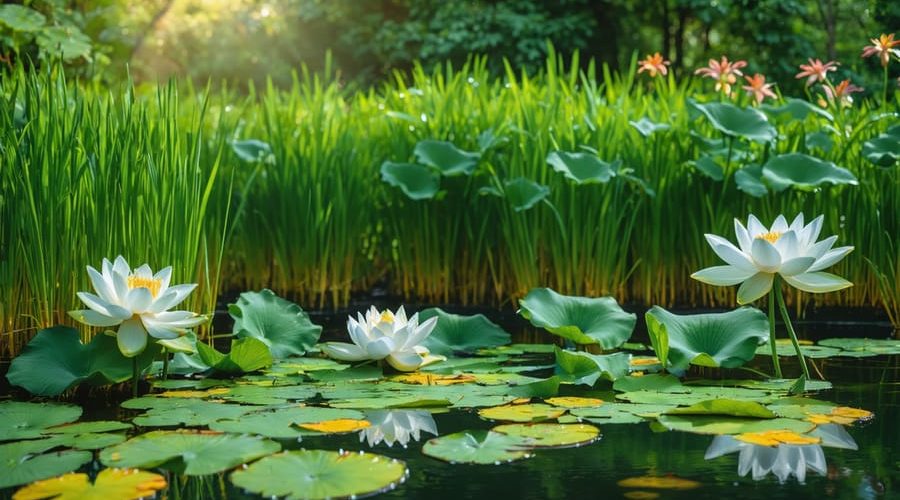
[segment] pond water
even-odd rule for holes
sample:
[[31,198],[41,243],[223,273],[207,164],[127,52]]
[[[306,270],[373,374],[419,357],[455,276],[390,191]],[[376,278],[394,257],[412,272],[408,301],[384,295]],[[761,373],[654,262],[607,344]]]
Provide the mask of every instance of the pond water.
[[[304,435],[299,443],[296,439],[275,439],[283,449],[315,449],[365,451],[404,461],[410,473],[403,483],[382,494],[383,498],[628,498],[875,498],[900,498],[900,433],[896,425],[900,418],[900,356],[840,357],[814,360],[818,369],[834,387],[807,396],[844,406],[874,411],[874,419],[845,426],[844,447],[806,446],[826,462],[817,464],[821,474],[809,468],[802,483],[796,477],[807,465],[794,459],[779,463],[786,478],[781,482],[773,472],[756,481],[751,474],[739,475],[739,468],[766,463],[762,454],[725,453],[715,458],[708,458],[715,436],[667,430],[651,423],[652,419],[636,424],[595,423],[602,437],[584,446],[534,450],[530,458],[509,463],[482,465],[451,464],[422,454],[423,443],[434,437],[427,429],[405,446],[377,443],[372,446],[358,432],[336,435]],[[152,469],[165,475],[169,486],[158,494],[165,498],[260,498],[233,485],[228,472],[204,476],[179,476],[163,469]],[[480,417],[477,408],[454,409],[433,408],[395,411],[432,414],[434,431],[441,436],[463,431],[488,430],[500,423]],[[807,337],[866,336],[883,338],[890,333],[881,325],[809,325],[803,334]],[[80,421],[107,419],[127,420],[141,414],[139,410],[122,410],[94,395],[89,400],[75,401],[86,409]],[[693,488],[681,490],[622,486],[619,481],[639,476],[676,477],[696,482]],[[605,402],[616,401],[616,392],[603,381],[596,387],[561,385],[560,395],[597,398]],[[714,370],[692,370],[686,379],[709,379],[747,377],[734,370],[724,373]],[[553,354],[534,354],[519,362],[532,366],[553,366]],[[96,456],[79,470],[95,475],[103,467]],[[767,371],[767,356],[757,356],[752,366]],[[515,340],[550,341],[533,333],[520,335]],[[786,373],[795,373],[798,366],[787,357],[783,363]],[[546,368],[526,374],[543,378],[552,375],[552,369]],[[0,498],[10,498],[16,488],[0,489]],[[729,397],[727,390],[717,397]]]

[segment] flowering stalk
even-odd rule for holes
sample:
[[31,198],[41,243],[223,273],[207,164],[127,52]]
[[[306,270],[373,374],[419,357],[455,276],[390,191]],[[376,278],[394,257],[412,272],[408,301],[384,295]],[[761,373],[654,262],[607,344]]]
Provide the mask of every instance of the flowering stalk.
[[132,361],[132,384],[131,382],[132,396],[134,398],[138,398],[138,393],[139,375],[138,358],[133,356]]
[[[775,315],[776,301],[774,287],[773,288],[768,295],[768,315],[770,335],[769,343],[770,343],[771,354],[775,372],[775,376],[779,379],[783,378],[782,372],[778,355],[776,341]],[[780,285],[780,283],[775,284]]]
[[788,311],[781,290],[780,282],[777,279],[773,288],[775,293],[780,311],[788,332],[789,336],[794,347],[801,365],[802,370],[806,380],[810,380],[810,375],[805,358],[802,353],[797,337],[790,320]]

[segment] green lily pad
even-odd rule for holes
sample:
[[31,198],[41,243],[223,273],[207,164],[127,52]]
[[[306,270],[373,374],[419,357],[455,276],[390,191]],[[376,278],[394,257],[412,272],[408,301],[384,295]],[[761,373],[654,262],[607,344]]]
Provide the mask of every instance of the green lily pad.
[[626,313],[612,297],[592,298],[561,295],[548,288],[534,288],[520,302],[519,314],[529,320],[533,325],[543,328],[552,333],[581,344],[599,344],[602,349],[612,349],[620,346],[630,337],[636,323],[636,314]]
[[267,383],[263,385],[249,385],[243,384],[230,388],[228,392],[217,396],[221,399],[231,402],[252,405],[273,405],[282,404],[292,401],[304,400],[316,396],[317,388],[309,384],[299,385],[274,385]]
[[858,185],[858,180],[850,171],[834,164],[811,156],[799,153],[789,153],[772,157],[762,167],[762,175],[776,191],[783,191],[789,187],[793,187],[801,190],[812,190],[824,184],[841,185]]
[[210,429],[223,432],[229,432],[238,434],[247,433],[273,438],[288,439],[294,439],[311,433],[297,428],[294,424],[309,423],[340,419],[363,419],[364,415],[360,412],[352,410],[317,407],[298,406],[294,407],[248,413],[235,418],[218,420],[209,424]]
[[715,159],[709,156],[703,156],[689,163],[698,171],[707,177],[715,181],[722,181],[724,178],[724,169],[716,163]]
[[103,450],[100,455],[100,462],[109,467],[122,467],[149,468],[160,467],[190,476],[198,476],[218,473],[267,455],[280,451],[280,445],[272,441],[252,436],[203,432],[173,431],[154,431],[133,438],[123,443]]
[[0,441],[37,438],[46,433],[48,428],[77,420],[82,415],[82,408],[72,405],[48,403],[34,403],[11,401],[0,402]]
[[900,158],[900,127],[894,126],[889,129],[884,133],[867,141],[863,145],[862,155],[871,162],[878,166],[885,167],[889,167],[897,163]]
[[802,121],[811,115],[815,115],[823,118],[829,122],[833,122],[833,116],[828,111],[805,100],[796,98],[786,97],[783,105],[777,106],[768,104],[764,104],[759,107],[767,113],[774,115],[785,115],[789,116],[794,120]]
[[166,479],[160,475],[144,471],[121,469],[104,469],[98,474],[93,485],[88,475],[83,473],[72,473],[51,479],[39,481],[23,488],[16,492],[13,498],[22,499],[86,500],[123,499],[137,499],[151,497],[158,491],[167,487]]
[[535,205],[549,196],[550,192],[549,187],[543,185],[522,177],[518,177],[510,180],[504,181],[504,197],[510,204],[515,212],[522,212],[530,209]]
[[234,485],[267,498],[283,497],[291,500],[298,499],[357,498],[391,490],[403,482],[408,474],[408,470],[404,462],[379,455],[362,452],[342,452],[319,450],[299,450],[284,452],[261,459],[245,469],[233,472],[229,478]]
[[426,339],[423,344],[432,353],[451,356],[454,352],[472,352],[481,348],[495,347],[509,343],[511,337],[507,332],[481,314],[466,316],[448,313],[439,308],[430,308],[419,312],[419,319],[424,322],[432,317],[438,317],[437,323],[431,334]]
[[603,161],[595,154],[583,152],[575,152],[555,151],[548,154],[546,161],[552,168],[577,184],[606,183],[616,175],[618,163],[608,163]]
[[841,338],[832,338],[819,341],[817,345],[842,349],[841,356],[854,357],[862,357],[882,355],[893,355],[900,354],[900,340],[895,339]]
[[575,384],[594,385],[601,377],[607,380],[614,381],[628,373],[630,354],[621,352],[605,355],[596,355],[585,352],[564,350],[557,348],[555,373],[561,381]]
[[228,354],[224,354],[203,342],[197,344],[197,356],[201,362],[215,372],[228,375],[239,375],[259,370],[272,365],[273,359],[268,346],[262,341],[253,337],[248,337],[233,340]]
[[725,399],[713,399],[699,402],[686,407],[680,407],[672,409],[665,413],[669,415],[721,415],[768,419],[776,417],[775,413],[758,403],[753,401]]
[[519,404],[498,406],[479,410],[478,414],[484,418],[494,420],[516,422],[536,422],[555,419],[565,413],[567,409],[540,403],[534,403],[532,404]]
[[649,419],[654,419],[659,415],[673,408],[675,405],[657,404],[634,404],[612,403],[605,403],[597,407],[589,408],[580,408],[570,410],[570,414],[579,418],[585,420],[598,424],[627,424],[642,423]]
[[318,382],[332,382],[346,380],[377,380],[383,378],[383,371],[381,367],[376,365],[366,365],[349,368],[345,365],[345,369],[335,370],[318,370],[308,373],[309,378]]
[[126,408],[149,408],[147,412],[133,419],[133,423],[142,427],[198,426],[205,426],[218,419],[235,418],[258,408],[254,407],[220,403],[189,398],[183,399],[151,397],[145,397],[126,401],[121,405]]
[[670,375],[653,374],[638,377],[630,376],[619,378],[613,383],[613,389],[620,392],[642,391],[651,391],[671,393],[686,392],[691,392],[681,382],[677,377]]
[[693,104],[706,117],[715,129],[729,136],[744,138],[756,142],[771,142],[777,135],[777,131],[768,121],[767,117],[761,112],[752,108],[741,108],[729,103],[719,102],[712,102],[704,104]]
[[411,200],[424,200],[434,198],[440,187],[440,175],[431,168],[421,165],[385,161],[380,168],[383,181],[394,187],[399,187]]
[[[88,451],[63,451],[44,453],[48,450],[65,445],[67,438],[63,436],[56,436],[45,439],[31,440],[0,444],[0,488],[6,488],[60,475],[75,470],[92,460],[92,453]],[[5,431],[1,435],[6,436]]]
[[419,163],[438,169],[443,176],[449,177],[461,175],[471,175],[474,171],[481,156],[480,153],[464,151],[458,148],[451,142],[427,139],[419,141],[414,148],[414,155]]
[[831,402],[802,397],[791,397],[789,398],[783,398],[773,402],[768,405],[769,409],[775,413],[778,417],[792,418],[802,420],[806,419],[811,414],[829,414],[837,405]]
[[734,175],[735,183],[738,189],[754,197],[760,198],[768,195],[768,188],[762,180],[762,167],[757,164],[750,164],[736,171]]
[[[126,358],[119,351],[116,339],[108,335],[95,335],[88,344],[82,344],[79,332],[73,328],[62,326],[56,326],[51,328],[40,330],[16,358],[12,360],[7,376],[10,384],[24,388],[34,395],[55,396],[80,383],[85,382],[95,385],[103,385],[122,382],[130,379],[132,375],[132,359]],[[147,349],[137,356],[139,369],[146,369],[160,350],[156,344],[149,344]]]
[[812,423],[800,420],[784,418],[758,419],[724,416],[696,415],[669,415],[663,414],[658,417],[658,422],[668,429],[698,434],[738,434],[778,430],[791,431],[800,434],[810,431],[816,426]]
[[490,431],[523,438],[529,440],[531,446],[537,448],[549,448],[576,447],[592,443],[600,438],[600,430],[591,425],[578,424],[537,423],[535,424],[507,424],[496,426]]
[[0,6],[0,24],[4,25],[14,31],[25,32],[31,32],[40,30],[46,24],[46,19],[44,15],[37,11],[26,6],[14,4],[5,4]]
[[125,422],[113,421],[88,421],[84,422],[70,423],[47,428],[47,432],[55,434],[73,434],[96,433],[120,431],[132,429],[132,425]]
[[265,370],[266,373],[280,376],[299,375],[322,370],[340,370],[350,368],[347,364],[338,362],[329,358],[318,358],[301,357],[297,358],[290,358],[282,360],[277,360],[269,369]]
[[735,368],[744,364],[754,357],[759,344],[768,339],[768,321],[765,314],[757,309],[744,307],[725,313],[716,313],[689,315],[677,315],[656,305],[646,313],[648,332],[653,338],[661,325],[665,325],[668,338],[668,361],[674,369],[687,369],[690,364],[709,367]]
[[[840,355],[841,349],[831,347],[811,345],[801,345],[800,349],[803,355],[808,358],[818,359],[823,358],[828,358]],[[786,356],[784,357],[796,356],[796,350],[791,342],[786,339],[780,339],[776,344],[776,348],[778,356]],[[771,347],[767,345],[762,345],[757,348],[756,354],[760,356],[771,356]],[[781,342],[781,340],[786,340],[786,342]]]
[[386,395],[384,396],[375,396],[368,398],[352,398],[329,401],[329,406],[336,408],[363,409],[418,408],[437,408],[451,406],[451,401],[445,398],[436,398],[424,396],[408,395]]
[[460,432],[431,439],[423,447],[422,451],[425,455],[454,464],[497,464],[506,463],[531,457],[530,449],[532,441],[526,438],[482,430],[473,430]]
[[282,359],[292,356],[302,356],[317,343],[323,327],[311,323],[308,315],[300,306],[277,296],[271,290],[265,289],[259,292],[243,292],[237,302],[228,306],[229,313],[235,321],[234,332],[237,338],[255,338],[263,342],[270,350],[273,358]]
[[[734,382],[735,385],[744,388],[765,390],[774,392],[777,391],[787,393],[796,382],[796,379],[783,379],[781,380],[739,380]],[[804,384],[806,391],[821,391],[830,389],[833,387],[830,382],[821,380],[806,380]]]

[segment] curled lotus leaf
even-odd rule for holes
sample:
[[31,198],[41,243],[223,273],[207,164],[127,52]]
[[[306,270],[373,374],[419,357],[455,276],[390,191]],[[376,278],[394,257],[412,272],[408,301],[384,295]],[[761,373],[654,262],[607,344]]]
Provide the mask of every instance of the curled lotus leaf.
[[557,348],[555,357],[556,361],[555,374],[564,382],[593,386],[601,378],[613,381],[628,374],[630,354],[620,352],[604,355],[596,355],[580,351],[570,351]]
[[753,108],[742,108],[729,103],[721,102],[711,102],[703,104],[694,103],[695,107],[706,117],[715,129],[729,136],[743,138],[757,142],[769,142],[777,138],[777,131],[768,120],[765,114]]
[[440,175],[431,168],[421,165],[386,161],[382,164],[381,169],[382,180],[392,186],[399,187],[411,200],[425,200],[434,198],[440,187]]
[[858,181],[854,174],[846,169],[829,162],[802,153],[789,153],[771,157],[762,167],[763,178],[777,191],[782,191],[790,187],[802,190],[812,190],[825,184],[840,185],[857,185]]
[[228,311],[235,322],[233,330],[237,338],[256,338],[267,346],[273,358],[278,359],[304,355],[317,343],[323,327],[312,323],[308,315],[299,305],[277,296],[272,290],[264,289],[259,292],[243,292],[234,304],[229,304]]
[[436,316],[438,320],[431,334],[425,339],[424,344],[432,353],[443,355],[451,355],[456,352],[472,352],[482,348],[498,347],[509,343],[511,338],[507,332],[481,314],[467,316],[448,313],[439,308],[429,308],[418,313],[421,322]]
[[414,155],[419,163],[438,169],[443,176],[448,177],[463,175],[467,176],[473,173],[481,157],[481,153],[464,151],[451,142],[427,139],[418,142],[414,149]]
[[548,288],[534,288],[520,302],[519,314],[536,326],[580,344],[597,344],[604,349],[614,349],[625,343],[632,334],[636,321],[636,315],[624,311],[612,297],[593,298],[562,295]]
[[606,183],[615,176],[618,168],[618,162],[608,163],[600,159],[595,153],[555,151],[548,154],[546,161],[555,171],[561,173],[566,177],[577,184]]

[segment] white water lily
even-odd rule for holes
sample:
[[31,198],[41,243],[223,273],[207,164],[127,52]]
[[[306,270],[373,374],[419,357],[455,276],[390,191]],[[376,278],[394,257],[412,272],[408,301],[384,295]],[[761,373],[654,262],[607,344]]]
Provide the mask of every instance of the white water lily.
[[118,346],[124,357],[135,357],[147,347],[148,335],[158,339],[174,339],[184,334],[186,329],[202,324],[207,318],[188,311],[167,311],[181,302],[196,288],[196,284],[169,286],[172,268],[168,266],[154,275],[149,265],[145,264],[133,270],[122,256],[118,256],[113,263],[104,258],[100,272],[88,265],[87,270],[96,294],[78,291],[77,295],[90,309],[70,311],[70,316],[83,323],[98,327],[119,326],[116,335]]
[[739,452],[738,474],[743,477],[752,472],[752,480],[761,480],[771,473],[777,477],[780,483],[784,483],[791,475],[795,476],[800,484],[805,482],[807,470],[811,470],[823,476],[827,473],[827,466],[822,446],[817,444],[805,445],[793,445],[781,444],[777,446],[765,446],[747,443],[726,435],[715,436],[703,457],[708,460],[730,453]]
[[366,419],[372,425],[360,431],[360,442],[367,441],[369,446],[373,447],[382,442],[391,448],[395,442],[405,448],[410,440],[419,441],[421,432],[426,432],[436,436],[438,434],[435,421],[431,414],[427,411],[421,410],[378,410],[366,412]]
[[354,344],[335,342],[322,343],[321,349],[329,356],[342,361],[385,360],[398,371],[413,371],[427,364],[446,359],[442,356],[431,355],[428,349],[421,344],[430,335],[436,324],[438,317],[432,317],[419,325],[417,313],[408,319],[402,305],[394,314],[388,310],[380,312],[373,306],[366,313],[365,317],[359,313],[357,319],[350,317],[348,321],[348,332]]
[[742,305],[752,302],[764,296],[772,289],[775,276],[779,275],[790,285],[805,292],[820,293],[835,291],[852,286],[850,282],[838,276],[821,271],[837,263],[853,249],[852,245],[832,249],[838,236],[831,236],[821,241],[816,242],[822,228],[823,216],[819,216],[805,226],[802,212],[789,225],[783,215],[778,216],[771,227],[764,226],[754,215],[750,214],[746,228],[737,218],[734,223],[738,246],[717,235],[705,234],[706,238],[716,254],[729,265],[706,268],[691,275],[695,279],[711,285],[726,286],[741,284],[737,296],[738,303]]

